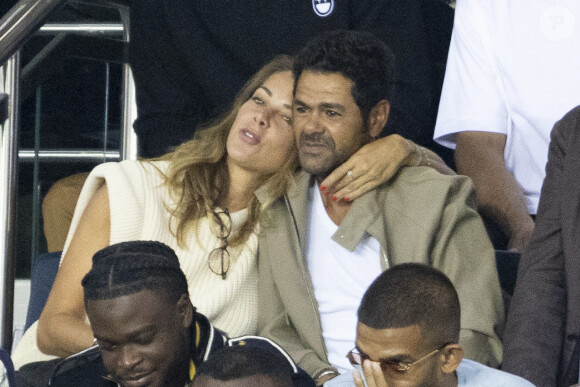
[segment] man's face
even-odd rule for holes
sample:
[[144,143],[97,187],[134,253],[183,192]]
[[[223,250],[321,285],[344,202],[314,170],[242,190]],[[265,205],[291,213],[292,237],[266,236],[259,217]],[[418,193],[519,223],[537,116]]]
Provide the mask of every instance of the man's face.
[[188,330],[192,323],[191,302],[183,295],[177,304],[149,290],[143,290],[137,293],[111,299],[86,301],[86,309],[93,332],[102,353],[104,364],[112,377],[123,387],[182,387],[188,379],[189,355]]
[[361,112],[351,93],[353,82],[339,73],[323,73],[305,70],[297,81],[293,111],[294,132],[299,152],[300,163],[303,169],[312,174],[319,177],[325,177],[336,167],[344,162],[364,144],[370,141],[370,137],[366,130]]
[[[418,324],[402,328],[380,329],[374,329],[360,322],[357,325],[357,334],[356,345],[359,352],[367,356],[372,361],[388,361],[410,363],[417,361],[435,349],[425,344],[421,334],[422,329]],[[397,387],[401,386],[428,387],[441,386],[443,375],[441,368],[441,353],[436,353],[413,365],[409,370],[399,373],[388,371],[383,367],[383,373],[389,386]]]
[[192,387],[253,387],[257,386],[264,387],[291,387],[292,383],[290,377],[281,377],[278,381],[266,375],[252,375],[226,381],[219,380],[206,375],[200,375],[193,383]]

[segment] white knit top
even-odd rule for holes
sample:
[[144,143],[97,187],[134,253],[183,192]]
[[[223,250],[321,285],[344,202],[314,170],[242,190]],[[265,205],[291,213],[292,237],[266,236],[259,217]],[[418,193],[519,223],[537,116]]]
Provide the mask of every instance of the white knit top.
[[[233,337],[257,333],[257,236],[254,232],[245,244],[228,248],[231,260],[230,267],[225,280],[211,271],[208,265],[208,256],[211,251],[221,245],[220,241],[210,230],[207,218],[202,219],[199,225],[197,238],[193,229],[187,235],[187,248],[183,249],[178,246],[176,239],[170,230],[170,214],[166,208],[173,208],[174,204],[158,170],[151,163],[134,161],[125,161],[117,163],[104,163],[93,169],[83,188],[77,204],[63,253],[64,256],[83,212],[90,199],[102,182],[106,181],[109,199],[111,226],[110,244],[133,240],[153,240],[163,242],[175,250],[188,282],[190,295],[193,305],[217,327]],[[230,235],[234,235],[247,218],[247,210],[231,213],[232,230]],[[168,162],[154,162],[153,164],[162,171],[167,170]]]
[[[257,236],[254,232],[243,246],[227,247],[232,261],[225,280],[211,271],[208,265],[208,254],[215,248],[221,246],[219,239],[212,234],[206,217],[199,222],[198,239],[195,235],[195,230],[191,230],[186,239],[188,248],[181,250],[170,230],[170,214],[167,209],[175,206],[159,172],[153,165],[163,171],[167,170],[168,162],[145,163],[134,161],[124,161],[119,163],[105,163],[94,168],[84,185],[78,200],[63,253],[65,254],[85,208],[101,183],[106,180],[109,199],[111,226],[110,244],[133,240],[153,240],[163,242],[175,250],[188,282],[190,295],[193,305],[217,327],[227,333],[232,337],[255,334],[257,329]],[[38,323],[36,321],[25,333],[18,345],[12,353],[12,358],[16,369],[29,362],[54,359],[54,356],[43,354],[37,347],[36,336]],[[231,213],[232,229],[230,235],[234,235],[247,218],[247,210]]]

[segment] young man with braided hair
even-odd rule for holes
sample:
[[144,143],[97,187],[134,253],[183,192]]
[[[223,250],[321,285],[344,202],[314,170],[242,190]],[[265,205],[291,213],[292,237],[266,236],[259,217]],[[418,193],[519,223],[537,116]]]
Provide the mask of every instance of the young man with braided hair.
[[251,336],[230,339],[224,333],[213,327],[206,317],[196,311],[189,298],[187,282],[174,251],[163,243],[151,241],[130,241],[111,245],[97,252],[93,258],[93,266],[82,281],[86,311],[95,337],[95,346],[63,360],[58,360],[49,381],[38,385],[65,386],[177,387],[190,386],[198,366],[216,350],[226,346],[246,345],[256,347],[281,360],[293,386],[314,386],[313,382],[305,372],[296,367],[288,355],[274,343],[261,337]]
[[435,268],[420,263],[408,263],[395,266],[381,274],[366,291],[360,304],[356,332],[356,346],[346,356],[356,369],[352,374],[344,374],[327,383],[325,387],[366,387],[361,375],[362,371],[369,387],[417,386],[428,387],[532,387],[532,384],[521,378],[463,358],[463,348],[458,344],[460,327],[460,303],[456,290],[447,276]]
[[93,258],[93,267],[83,279],[85,306],[103,362],[111,377],[122,386],[150,385],[167,386],[184,386],[191,378],[190,373],[195,372],[195,363],[201,361],[202,353],[194,353],[199,342],[195,336],[202,333],[196,325],[205,325],[211,329],[202,318],[197,316],[189,297],[187,282],[174,253],[168,246],[155,242],[130,242],[111,246],[99,251]]

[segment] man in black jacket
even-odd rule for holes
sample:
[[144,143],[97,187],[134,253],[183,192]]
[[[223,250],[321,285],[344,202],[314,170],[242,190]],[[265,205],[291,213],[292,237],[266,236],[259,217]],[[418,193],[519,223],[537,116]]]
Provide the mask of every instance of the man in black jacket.
[[314,386],[312,379],[295,365],[287,354],[271,341],[262,337],[250,336],[231,339],[210,324],[206,317],[197,312],[190,301],[187,282],[174,251],[163,243],[150,241],[130,241],[109,246],[94,254],[92,268],[83,279],[85,306],[95,338],[94,346],[68,358],[26,365],[19,370],[17,386],[42,386],[109,387],[118,386],[181,387],[190,385],[198,367],[216,350],[228,346],[246,345],[255,347],[278,359],[283,364],[282,371],[290,377],[294,386]]

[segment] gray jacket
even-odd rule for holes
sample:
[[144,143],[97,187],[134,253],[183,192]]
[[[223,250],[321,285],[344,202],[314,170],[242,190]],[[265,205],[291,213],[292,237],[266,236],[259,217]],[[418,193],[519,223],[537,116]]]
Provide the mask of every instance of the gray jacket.
[[527,379],[539,386],[567,386],[578,381],[580,355],[578,343],[580,336],[580,106],[574,109],[556,124],[552,132],[547,165],[535,227],[531,242],[521,258],[514,295],[511,302],[505,334],[504,369]]

